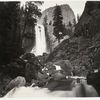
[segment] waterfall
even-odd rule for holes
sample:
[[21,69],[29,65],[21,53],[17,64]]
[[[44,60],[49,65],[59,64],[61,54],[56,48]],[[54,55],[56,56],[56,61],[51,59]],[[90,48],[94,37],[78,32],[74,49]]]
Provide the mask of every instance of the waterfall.
[[34,53],[37,57],[37,55],[41,55],[46,52],[47,52],[47,50],[46,46],[47,48],[46,43],[46,39],[44,27],[43,25],[37,24],[35,27],[35,37],[36,35],[35,42],[35,46],[32,50],[31,53]]

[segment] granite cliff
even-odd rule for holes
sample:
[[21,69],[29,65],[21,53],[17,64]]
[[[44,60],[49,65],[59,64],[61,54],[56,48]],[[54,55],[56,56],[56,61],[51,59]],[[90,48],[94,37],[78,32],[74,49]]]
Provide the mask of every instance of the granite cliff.
[[[56,37],[53,35],[53,12],[55,8],[56,7],[51,7],[49,8],[44,11],[43,12],[41,17],[39,21],[38,22],[38,23],[43,24],[45,16],[47,16],[47,30],[46,34],[47,40],[47,45],[49,45],[49,47],[53,50],[58,44]],[[67,30],[69,22],[71,22],[73,26],[73,21],[75,18],[74,12],[73,11],[70,7],[69,5],[65,4],[64,5],[60,5],[61,7],[63,19],[63,23],[65,26]],[[66,36],[65,38],[67,38]]]

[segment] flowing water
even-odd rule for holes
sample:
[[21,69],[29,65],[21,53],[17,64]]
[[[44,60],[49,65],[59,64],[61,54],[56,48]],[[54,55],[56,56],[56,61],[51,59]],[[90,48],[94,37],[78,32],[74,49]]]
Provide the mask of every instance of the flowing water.
[[47,52],[47,50],[46,46],[47,48],[46,43],[46,39],[44,27],[43,25],[37,24],[35,27],[35,37],[36,35],[35,42],[35,46],[32,50],[31,53],[33,53],[37,56],[38,55],[42,55],[42,54]]
[[37,86],[35,87],[29,87],[31,86],[27,87],[23,86],[23,87],[14,88],[5,95],[4,98],[19,98],[23,97],[21,98],[25,97],[23,98],[28,97],[28,98],[31,97],[29,98],[34,97],[45,97],[43,98],[48,97],[98,97],[98,95],[96,91],[92,86],[87,84],[85,80],[83,80],[82,83],[78,84],[80,83],[76,84],[76,86],[71,88],[73,89],[71,90],[65,90],[67,91],[63,90],[55,91],[51,91],[47,88],[41,88]]

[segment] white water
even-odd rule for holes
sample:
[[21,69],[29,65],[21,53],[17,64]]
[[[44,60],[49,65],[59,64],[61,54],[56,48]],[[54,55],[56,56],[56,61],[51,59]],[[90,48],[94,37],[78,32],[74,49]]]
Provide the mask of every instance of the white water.
[[84,89],[80,86],[83,86],[79,84],[75,84],[77,85],[71,89],[73,90],[67,91],[68,90],[64,91],[63,90],[55,91],[51,91],[46,88],[32,87],[26,87],[22,86],[24,87],[14,88],[5,95],[4,98],[19,98],[23,97],[21,98],[25,97],[29,97],[27,98],[31,97],[29,98],[34,97],[80,97],[85,94],[86,97],[97,97],[98,95],[96,91],[92,86],[87,84],[85,80],[83,80],[81,84],[83,84]]
[[62,70],[61,66],[57,65],[53,65],[56,67],[56,70]]
[[44,27],[43,25],[37,24],[35,27],[35,33],[36,37],[35,42],[35,46],[32,50],[31,53],[34,53],[37,57],[37,55],[41,55],[46,52],[47,52],[46,47],[46,39]]

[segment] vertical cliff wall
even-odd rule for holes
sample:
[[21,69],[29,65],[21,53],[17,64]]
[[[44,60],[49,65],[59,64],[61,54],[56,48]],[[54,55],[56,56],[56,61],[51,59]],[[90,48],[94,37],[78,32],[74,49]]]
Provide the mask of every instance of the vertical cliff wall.
[[[49,46],[51,49],[52,51],[58,44],[56,37],[53,35],[53,12],[55,8],[56,7],[52,7],[50,8],[49,8],[44,11],[43,11],[41,19],[38,21],[38,23],[43,24],[43,22],[46,15],[47,17],[47,31],[46,35],[48,39],[47,40],[47,44],[51,46]],[[73,25],[73,21],[75,18],[74,12],[72,10],[69,5],[65,4],[63,5],[61,5],[62,14],[63,18],[63,25],[64,23],[67,29],[68,27],[68,25],[70,21]]]

